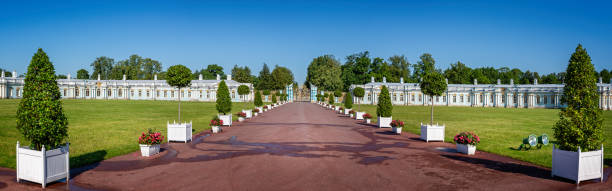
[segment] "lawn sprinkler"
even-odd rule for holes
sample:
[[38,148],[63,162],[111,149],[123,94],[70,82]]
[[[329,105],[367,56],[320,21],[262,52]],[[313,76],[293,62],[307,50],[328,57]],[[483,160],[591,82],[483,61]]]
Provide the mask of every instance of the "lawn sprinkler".
[[548,145],[549,141],[548,135],[546,134],[542,134],[542,135],[538,137],[538,144],[537,148],[539,149],[543,146],[544,146]]
[[537,139],[536,135],[532,134],[525,138],[524,137],[523,142],[520,146],[518,150],[528,150],[532,148],[530,147],[537,146]]

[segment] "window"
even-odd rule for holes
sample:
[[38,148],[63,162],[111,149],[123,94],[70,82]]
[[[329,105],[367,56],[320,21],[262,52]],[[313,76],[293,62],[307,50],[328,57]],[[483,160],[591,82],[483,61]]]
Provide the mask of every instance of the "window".
[[167,97],[167,90],[164,90],[164,97]]
[[[65,87],[63,90],[63,96],[67,96],[67,90]],[[18,89],[18,91],[19,91],[19,90]]]
[[419,100],[417,101],[422,102],[423,97],[422,96],[420,93],[419,96],[418,94]]
[[518,96],[519,95],[514,94],[513,97],[513,104],[517,104]]
[[188,97],[191,98],[191,90],[188,90]]
[[20,88],[16,88],[16,96],[19,97],[20,95]]
[[186,97],[184,95],[184,92],[185,90],[180,91],[179,89],[180,93],[181,98],[182,97]]
[[482,103],[483,103],[483,98],[484,98],[483,94],[480,94],[479,97],[479,102]]
[[402,101],[403,103],[404,99],[404,95],[402,92],[400,95],[400,101]]
[[439,96],[435,96],[436,100],[436,102],[439,102]]
[[78,98],[79,94],[79,90],[77,87],[75,90],[75,96],[77,96]]
[[113,96],[112,95],[111,89],[108,89],[107,92],[107,96],[109,97]]
[[548,104],[548,96],[544,96],[544,104]]
[[100,89],[96,89],[96,97],[99,97],[101,93],[101,90]]
[[457,102],[457,98],[456,100],[457,96],[455,95],[453,95],[453,103],[456,103]]
[[9,88],[9,96],[13,96],[13,92],[12,94],[13,91],[13,88]]
[[415,100],[415,95],[413,93],[411,96],[411,101],[414,102]]
[[156,90],[156,97],[160,97],[160,91],[158,90]]
[[492,93],[490,96],[490,103],[493,103],[494,99],[494,95]]
[[551,96],[551,104],[556,104],[555,101],[556,101],[555,96]]
[[540,97],[538,94],[536,97],[536,103],[539,104],[541,103],[540,98]]
[[90,95],[89,96],[90,92],[88,88],[86,88],[85,91],[86,97],[89,97]]
[[528,104],[528,95],[526,94],[522,97],[524,97],[524,103],[527,104]]
[[150,90],[146,90],[146,97],[150,97]]
[[119,97],[122,97],[122,92],[123,92],[121,88],[119,88],[117,93]]
[[368,101],[371,101],[371,93],[368,93]]
[[506,96],[502,95],[502,103],[506,103]]
[[235,92],[236,91],[232,90],[232,97],[231,95],[232,99],[235,99]]
[[464,96],[462,95],[460,95],[460,102],[462,102],[463,104],[464,100]]
[[443,96],[443,102],[446,102],[446,96]]
[[199,97],[202,98],[202,94],[203,92],[204,91],[200,90],[200,94]]
[[173,99],[174,95],[174,90],[171,90],[171,96]]
[[142,97],[142,90],[138,90],[138,97]]
[[130,90],[130,96],[133,97],[134,97],[134,90]]
[[471,96],[470,95],[466,95],[467,102],[471,102]]
[[206,93],[206,98],[209,99],[210,97],[210,90],[207,90]]

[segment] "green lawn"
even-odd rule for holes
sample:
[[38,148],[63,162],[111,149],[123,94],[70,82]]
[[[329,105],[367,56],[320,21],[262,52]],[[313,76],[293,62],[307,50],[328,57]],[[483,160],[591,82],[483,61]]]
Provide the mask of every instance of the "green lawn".
[[[137,141],[140,134],[149,128],[166,133],[166,122],[176,120],[178,113],[178,101],[136,101],[114,100],[63,100],[64,110],[69,120],[69,136],[68,140],[71,144],[70,153],[71,158],[70,163],[72,167],[78,167],[120,155],[139,150]],[[24,145],[28,144],[16,128],[16,111],[19,100],[6,100],[0,100],[0,166],[15,168],[15,145],[18,140]],[[209,129],[208,123],[217,113],[214,102],[181,102],[181,120],[193,122],[194,134]],[[232,113],[234,114],[245,108],[253,108],[252,103],[232,103]]]
[[[522,143],[522,139],[531,134],[540,135],[545,132],[554,141],[552,126],[558,119],[559,110],[555,109],[534,109],[462,107],[450,107],[443,106],[434,108],[434,123],[446,124],[445,142],[452,142],[455,134],[464,131],[471,131],[477,133],[481,139],[481,143],[476,148],[480,150],[507,156],[539,165],[543,166],[550,167],[552,158],[552,145],[546,146],[539,150],[533,149],[526,151],[521,151],[515,150]],[[416,134],[420,134],[420,122],[427,123],[430,121],[430,106],[394,106],[393,111],[393,119],[399,119],[405,122],[404,131],[408,131]],[[604,145],[605,162],[608,166],[612,166],[612,111],[604,111],[604,132],[607,140]],[[376,105],[354,105],[353,109],[369,112],[372,116],[376,115]],[[376,119],[371,120],[375,123]]]

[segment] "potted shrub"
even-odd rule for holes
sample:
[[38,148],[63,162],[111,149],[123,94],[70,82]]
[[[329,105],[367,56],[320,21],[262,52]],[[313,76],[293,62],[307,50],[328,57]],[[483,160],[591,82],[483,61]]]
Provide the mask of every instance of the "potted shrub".
[[330,109],[334,109],[335,106],[334,105],[335,101],[334,103],[334,98],[332,93],[328,94],[328,102],[330,106]]
[[[178,123],[175,122],[171,124],[167,121],[167,137],[168,141],[175,141],[186,142],[192,140],[192,123],[181,122],[180,110],[181,100],[181,93],[178,93]],[[189,87],[191,84],[192,74],[190,69],[182,65],[175,65],[168,68],[166,75],[167,77],[166,81],[170,86],[177,87],[181,92],[181,88]]]
[[217,133],[221,131],[222,131],[221,127],[223,124],[223,120],[222,120],[217,116],[215,116],[211,121],[209,125],[211,126],[211,129],[213,133]]
[[44,189],[47,183],[57,181],[65,178],[68,183],[70,174],[69,165],[69,144],[63,142],[68,135],[68,120],[63,112],[61,100],[61,95],[56,81],[56,77],[53,65],[44,51],[39,48],[37,52],[33,56],[24,80],[23,96],[17,109],[17,128],[24,138],[30,141],[29,146],[22,147],[18,141],[16,145],[16,176],[17,182],[24,180],[40,183]]
[[425,94],[430,96],[431,104],[431,120],[429,124],[423,125],[421,122],[421,139],[427,142],[432,141],[444,141],[445,126],[434,125],[433,121],[434,121],[433,115],[434,107],[434,96],[440,96],[447,90],[447,85],[443,76],[439,73],[435,71],[430,71],[423,76],[423,80],[420,84],[421,91]]
[[[232,122],[231,107],[232,103],[229,94],[229,90],[224,80],[219,83],[219,84],[216,97],[217,97],[216,104],[216,108],[219,113],[218,116],[223,122],[223,124],[221,125],[231,126]],[[229,115],[227,114],[230,113]]]
[[247,114],[243,112],[239,112],[236,114],[238,117],[238,121],[240,122],[244,121],[247,116]]
[[244,110],[243,108],[242,113],[245,113],[245,117],[243,117],[247,119],[252,118],[252,116],[253,114],[251,109],[248,109]]
[[143,132],[141,135],[138,140],[140,147],[141,152],[141,156],[147,157],[155,155],[159,153],[160,149],[160,145],[164,139],[164,137],[158,132],[153,132],[150,128],[147,133]]
[[362,118],[365,119],[366,123],[369,124],[371,123],[371,119],[372,117],[370,114],[366,113],[362,115]]
[[254,108],[252,111],[252,114],[253,112],[254,116],[258,116],[258,112],[259,114],[260,112],[259,108]]
[[265,97],[265,101],[268,102],[269,100],[270,91],[269,90],[265,90],[264,89],[263,94]]
[[263,103],[261,96],[260,91],[255,91],[254,105],[255,105],[258,110],[258,113],[263,113],[263,111],[264,111],[262,107]]
[[273,94],[272,97],[272,107],[275,107],[277,103],[277,98],[276,94]]
[[352,118],[354,117],[355,113],[355,111],[351,110],[349,112],[349,117]]
[[584,48],[579,44],[575,51],[571,57],[566,71],[565,84],[560,104],[568,106],[560,110],[560,119],[553,127],[556,142],[553,146],[552,157],[552,176],[558,176],[573,180],[578,184],[581,180],[600,179],[603,183],[603,162],[604,158],[603,145],[604,138],[603,133],[603,121],[602,112],[599,108],[599,101],[600,97],[596,83],[594,66],[591,63],[590,57]]
[[386,86],[383,85],[379,97],[379,102],[378,102],[376,111],[378,118],[378,126],[379,128],[388,127],[392,127],[390,126],[392,119],[392,111],[393,107],[391,103],[389,92]]
[[239,94],[241,98],[242,96],[243,101],[246,100],[245,95],[248,95],[250,92],[250,88],[246,85],[240,85],[238,88],[238,94]]
[[474,155],[476,150],[477,145],[480,141],[479,137],[475,134],[471,132],[463,132],[458,134],[454,137],[454,141],[456,144],[456,148],[458,152],[463,153],[469,155]]
[[344,111],[346,109],[341,106],[339,106],[338,113],[343,114],[344,114]]
[[342,91],[340,90],[336,90],[336,92],[335,90],[333,94],[334,96],[334,102],[339,102],[337,101],[342,95]]
[[365,90],[364,89],[360,87],[357,87],[353,89],[353,92],[354,96],[358,98],[358,100],[357,98],[358,103],[362,103],[359,101],[363,99],[361,98],[363,98],[365,94]]
[[350,93],[346,93],[343,102],[344,100],[344,107],[346,108],[344,112],[345,115],[348,115],[351,110],[352,112],[353,102],[352,97]]
[[267,111],[269,109],[268,106],[269,105],[265,105],[264,107],[263,105],[263,111]]
[[396,133],[397,134],[401,134],[402,129],[404,126],[404,122],[403,122],[400,120],[394,120],[391,122],[392,130],[392,131]]

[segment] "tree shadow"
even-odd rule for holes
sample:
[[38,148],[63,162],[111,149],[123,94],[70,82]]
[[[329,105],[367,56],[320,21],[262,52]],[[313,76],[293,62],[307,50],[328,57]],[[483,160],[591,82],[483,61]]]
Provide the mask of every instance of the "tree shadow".
[[612,158],[604,158],[604,164],[610,167],[612,167]]
[[517,173],[522,174],[533,177],[554,180],[551,176],[551,171],[546,169],[534,166],[525,165],[514,163],[510,163],[479,158],[469,157],[457,155],[452,155],[444,154],[440,156],[442,156],[451,159],[465,162],[478,165],[487,168],[499,171],[511,173]]
[[96,168],[105,157],[107,155],[107,151],[105,150],[99,150],[93,152],[87,153],[70,159],[71,161],[70,163],[75,165],[76,166],[82,166],[79,164],[91,164],[89,165],[83,166],[75,169],[71,169],[70,171],[71,177],[75,177],[86,171]]
[[391,135],[400,135],[395,133],[395,132],[388,130],[390,131],[382,131],[376,132],[376,134]]

